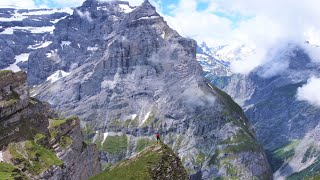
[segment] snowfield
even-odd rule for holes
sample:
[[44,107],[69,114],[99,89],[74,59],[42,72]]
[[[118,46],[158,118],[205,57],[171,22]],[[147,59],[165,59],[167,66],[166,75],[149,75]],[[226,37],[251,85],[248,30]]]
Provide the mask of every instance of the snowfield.
[[30,53],[23,53],[25,54],[21,54],[15,57],[15,61],[16,59],[15,63],[11,64],[9,67],[4,69],[5,70],[13,70],[11,71],[16,72],[21,71],[20,67],[16,65],[20,62],[23,62],[28,61],[28,60]]

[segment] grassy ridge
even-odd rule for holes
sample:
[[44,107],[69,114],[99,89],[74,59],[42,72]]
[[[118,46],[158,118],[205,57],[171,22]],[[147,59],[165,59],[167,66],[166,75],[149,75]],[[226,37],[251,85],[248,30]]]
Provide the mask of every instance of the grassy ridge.
[[164,177],[169,177],[176,180],[184,180],[188,177],[187,173],[183,167],[180,160],[168,146],[163,144],[159,145],[153,145],[147,148],[143,151],[130,159],[122,162],[112,167],[100,174],[90,179],[91,180],[106,180],[104,179],[113,180],[131,180],[136,179],[143,180],[147,180]]

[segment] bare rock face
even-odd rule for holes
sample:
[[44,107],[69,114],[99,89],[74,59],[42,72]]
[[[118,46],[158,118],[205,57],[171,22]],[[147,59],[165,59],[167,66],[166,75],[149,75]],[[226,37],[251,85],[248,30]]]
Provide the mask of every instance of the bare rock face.
[[[165,143],[170,145],[180,156],[192,179],[196,178],[209,179],[215,177],[242,177],[246,179],[259,178],[270,179],[271,175],[269,167],[262,148],[256,142],[255,133],[240,107],[226,94],[207,82],[202,76],[201,67],[196,60],[196,41],[181,37],[177,32],[171,29],[148,1],[137,7],[132,7],[126,2],[119,1],[109,2],[101,2],[93,0],[88,0],[80,7],[76,8],[73,14],[57,23],[54,33],[54,41],[49,47],[36,51],[29,59],[28,79],[31,84],[43,83],[34,93],[39,98],[47,101],[60,112],[66,115],[76,114],[82,118],[82,127],[88,130],[87,140],[98,145],[103,164],[112,164],[138,153],[147,143],[152,143],[154,134],[160,132]],[[45,82],[47,76],[60,69],[72,73],[66,77],[53,83]],[[60,47],[61,41],[71,41],[68,46]],[[53,53],[49,58],[45,55],[49,52]]]
[[28,106],[30,100],[27,87],[26,81],[27,77],[25,73],[19,72],[21,73],[15,74],[10,71],[1,71],[0,78],[0,85],[1,89],[0,100],[0,118],[3,118],[10,115],[15,113],[20,110]]
[[40,179],[58,179],[83,180],[87,179],[92,176],[101,172],[100,158],[96,146],[92,144],[88,145],[83,142],[82,134],[80,128],[80,119],[76,118],[72,118],[66,119],[63,123],[58,126],[53,126],[54,120],[51,121],[51,125],[49,127],[49,131],[51,135],[51,139],[49,141],[50,146],[52,147],[58,158],[64,162],[64,167],[57,167],[53,169],[49,170],[45,172],[40,175]]
[[15,73],[8,71],[0,71],[0,99],[1,106],[0,110],[1,114],[0,119],[0,148],[1,154],[5,154],[4,162],[13,165],[31,179],[86,179],[100,172],[101,168],[99,154],[95,145],[86,145],[83,141],[83,137],[80,128],[80,121],[77,117],[60,120],[57,120],[57,116],[53,112],[48,104],[29,97],[29,93],[26,82],[27,78],[26,73],[21,72]]

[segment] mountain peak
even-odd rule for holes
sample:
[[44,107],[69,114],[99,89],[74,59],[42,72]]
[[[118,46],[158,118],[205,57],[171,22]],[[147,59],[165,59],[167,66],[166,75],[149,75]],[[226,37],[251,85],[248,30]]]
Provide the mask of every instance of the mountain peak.
[[155,9],[155,7],[148,1],[150,0],[145,0],[141,5],[141,6],[150,8],[151,7]]
[[141,5],[150,5],[152,4],[148,1],[150,0],[144,0],[143,4]]

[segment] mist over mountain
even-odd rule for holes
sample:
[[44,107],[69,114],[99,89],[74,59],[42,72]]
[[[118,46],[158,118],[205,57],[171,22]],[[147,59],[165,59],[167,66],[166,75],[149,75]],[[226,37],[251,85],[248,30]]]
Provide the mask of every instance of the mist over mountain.
[[[319,72],[318,56],[316,52],[319,51],[319,47],[308,43],[296,43],[288,42],[270,49],[265,58],[264,63],[259,66],[247,74],[228,73],[222,74],[216,74],[216,72],[209,72],[205,75],[211,82],[231,95],[243,108],[247,116],[252,122],[257,132],[258,140],[264,147],[267,152],[270,164],[275,172],[275,178],[312,177],[318,173],[317,166],[318,148],[313,149],[314,144],[305,139],[310,137],[310,133],[314,132],[319,123],[319,115],[318,94],[316,91],[319,89],[317,84]],[[232,65],[224,67],[232,72]],[[310,156],[308,156],[311,149],[316,153]],[[233,62],[238,61],[235,58]],[[296,159],[301,157],[301,160]]]

